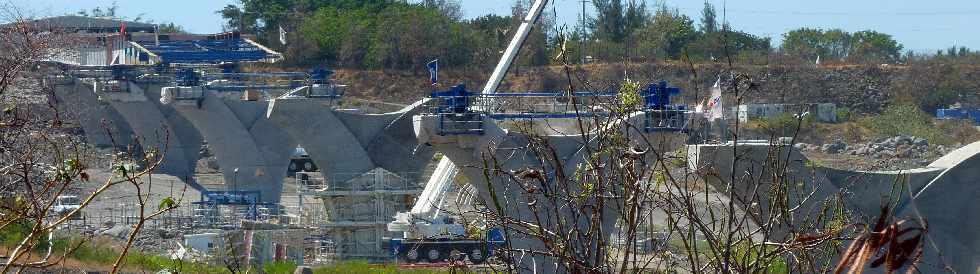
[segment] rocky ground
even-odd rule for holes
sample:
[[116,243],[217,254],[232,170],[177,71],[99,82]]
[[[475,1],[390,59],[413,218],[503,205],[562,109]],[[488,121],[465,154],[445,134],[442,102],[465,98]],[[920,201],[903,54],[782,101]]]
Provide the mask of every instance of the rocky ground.
[[925,139],[913,136],[902,136],[880,138],[870,142],[849,144],[839,140],[821,145],[799,143],[794,145],[812,160],[816,161],[820,164],[829,167],[841,169],[874,171],[881,170],[896,170],[918,168],[927,166],[933,161],[962,145],[956,144],[951,146],[935,145],[931,144]]

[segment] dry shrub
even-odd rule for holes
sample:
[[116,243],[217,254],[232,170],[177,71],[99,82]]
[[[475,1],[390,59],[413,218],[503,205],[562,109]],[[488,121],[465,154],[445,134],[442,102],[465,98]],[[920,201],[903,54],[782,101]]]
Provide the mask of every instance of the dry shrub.
[[908,266],[908,272],[912,274],[923,253],[923,239],[927,229],[924,225],[920,225],[911,220],[897,219],[892,215],[889,206],[883,206],[882,211],[871,231],[867,230],[854,239],[845,252],[843,257],[836,267],[834,273],[842,273],[847,268],[849,273],[862,273],[866,266],[875,269],[884,266],[885,273],[893,273]]

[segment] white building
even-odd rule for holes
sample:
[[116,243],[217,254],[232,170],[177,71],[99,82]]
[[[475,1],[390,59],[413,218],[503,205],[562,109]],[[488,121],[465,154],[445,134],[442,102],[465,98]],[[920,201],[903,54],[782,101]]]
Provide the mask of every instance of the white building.
[[740,105],[736,108],[732,108],[732,111],[741,123],[752,119],[771,118],[783,113],[798,114],[805,113],[814,117],[819,122],[833,123],[837,122],[836,104],[831,103],[804,103],[800,104],[750,104]]

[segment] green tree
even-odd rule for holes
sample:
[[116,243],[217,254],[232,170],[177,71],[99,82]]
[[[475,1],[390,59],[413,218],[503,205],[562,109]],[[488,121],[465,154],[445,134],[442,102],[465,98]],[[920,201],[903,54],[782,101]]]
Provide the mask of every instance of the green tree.
[[840,29],[831,29],[823,33],[821,41],[821,54],[823,54],[823,58],[834,59],[843,59],[848,56],[853,45],[852,39],[852,35],[849,33]]
[[179,25],[176,24],[171,22],[172,23],[159,24],[158,27],[157,31],[161,33],[187,33],[183,26]]
[[237,31],[247,33],[254,33],[257,25],[257,18],[253,15],[249,15],[237,6],[233,5],[228,5],[215,13],[220,15],[225,21],[225,23],[223,27],[225,31]]
[[499,59],[501,49],[505,48],[510,38],[507,35],[507,31],[513,28],[510,16],[500,16],[491,14],[475,18],[468,22],[468,26],[472,29],[471,38],[471,42],[474,48],[468,50],[474,54],[473,65],[481,66],[491,68],[495,65],[495,61]]
[[454,21],[459,21],[462,19],[463,15],[462,9],[459,1],[453,0],[423,0],[422,3],[425,7],[434,9],[438,10],[445,16],[450,19]]
[[895,40],[889,35],[875,31],[867,30],[863,31],[855,32],[852,37],[853,44],[848,58],[854,61],[873,62],[896,62],[900,59],[903,46]]
[[693,25],[693,21],[688,17],[680,13],[675,9],[670,9],[665,6],[661,5],[655,13],[650,21],[645,27],[638,31],[638,49],[649,57],[663,57],[676,59],[680,57],[685,47],[697,38],[697,34]]
[[800,28],[783,34],[782,52],[809,60],[815,59],[818,55],[825,59],[845,59],[856,62],[894,62],[900,60],[903,47],[889,35],[871,30],[851,33],[838,29],[827,30],[807,28]]
[[373,16],[369,16],[366,10],[342,11],[336,8],[326,7],[320,9],[310,18],[306,21],[301,30],[303,36],[315,41],[319,52],[317,57],[323,61],[350,67],[357,67],[361,66],[366,55],[370,39],[369,31],[376,24]]
[[[539,66],[549,64],[550,60],[549,55],[550,51],[548,31],[554,28],[554,17],[545,11],[539,18],[537,23],[533,27],[521,48],[520,54],[514,64],[526,66]],[[505,41],[509,41],[514,34],[516,27],[529,11],[529,6],[525,5],[523,0],[517,0],[512,8],[512,14],[510,18],[512,20],[510,30],[505,37]],[[519,71],[520,67],[516,66],[514,71]],[[505,50],[502,46],[498,51]],[[496,60],[490,62],[495,64]],[[495,56],[499,57],[500,53]]]
[[645,2],[638,2],[634,0],[630,0],[624,7],[623,0],[593,0],[593,4],[597,11],[597,17],[590,23],[592,31],[598,39],[605,40],[617,43],[622,43],[628,38],[632,36],[635,31],[643,27],[650,17],[646,10]]
[[815,59],[817,56],[826,55],[823,48],[824,35],[824,31],[819,29],[805,28],[800,28],[783,34],[783,42],[781,48],[783,52],[788,54],[806,59]]
[[702,14],[700,29],[702,33],[708,34],[716,32],[718,29],[717,16],[716,11],[713,5],[706,0],[704,3],[704,8],[702,9],[701,16]]

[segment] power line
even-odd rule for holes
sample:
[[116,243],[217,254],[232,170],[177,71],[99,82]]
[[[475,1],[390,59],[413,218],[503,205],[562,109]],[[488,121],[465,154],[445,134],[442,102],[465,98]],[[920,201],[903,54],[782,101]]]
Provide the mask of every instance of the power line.
[[[803,11],[781,10],[758,10],[736,9],[732,9],[728,12],[738,13],[755,14],[799,15],[818,16],[933,16],[956,15],[976,15],[980,14],[980,10],[946,11],[896,11],[892,12],[860,11]],[[698,11],[698,8],[678,8],[678,9],[690,11]]]

